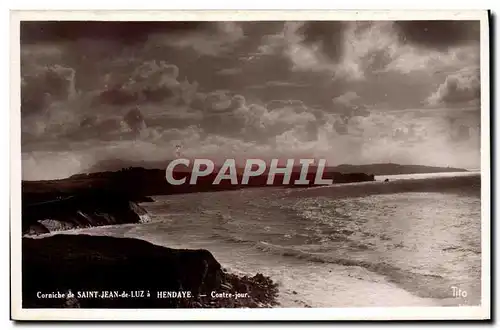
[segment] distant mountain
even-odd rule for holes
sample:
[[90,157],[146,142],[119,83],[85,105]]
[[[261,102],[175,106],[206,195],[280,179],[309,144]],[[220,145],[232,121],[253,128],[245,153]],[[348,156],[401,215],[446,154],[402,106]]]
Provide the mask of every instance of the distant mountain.
[[332,171],[337,171],[343,173],[355,173],[359,172],[370,173],[374,175],[394,175],[403,174],[426,173],[456,172],[467,172],[467,170],[459,168],[445,167],[439,167],[419,165],[403,165],[391,163],[381,163],[379,164],[353,165],[348,164],[344,164],[332,167],[331,168]]
[[[467,170],[461,168],[428,166],[422,165],[404,165],[392,163],[379,163],[377,164],[354,165],[348,164],[343,164],[336,166],[328,166],[325,172],[338,172],[347,174],[352,173],[364,173],[376,175],[394,175],[403,174],[426,173],[455,172],[467,172]],[[110,172],[119,171],[125,168],[165,169],[172,160],[156,161],[128,161],[117,159],[111,159],[98,162],[84,172],[86,173],[105,172]],[[187,170],[180,165],[177,171],[182,171]],[[300,166],[295,166],[294,171],[300,171]],[[242,169],[238,168],[238,172],[241,173]],[[221,167],[216,165],[215,170]]]
[[108,172],[112,172],[119,171],[123,169],[132,167],[136,168],[153,169],[165,169],[172,160],[154,161],[136,161],[117,159],[106,159],[108,160],[103,160],[96,163],[89,168],[84,171],[85,173]]

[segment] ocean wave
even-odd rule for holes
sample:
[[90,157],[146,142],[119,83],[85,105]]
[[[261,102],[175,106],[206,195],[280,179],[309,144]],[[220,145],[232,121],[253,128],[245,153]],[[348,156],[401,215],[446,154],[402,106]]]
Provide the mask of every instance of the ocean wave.
[[308,261],[322,263],[330,263],[345,266],[358,266],[372,271],[375,270],[382,270],[382,273],[387,273],[396,270],[400,270],[400,269],[385,263],[371,263],[366,261],[351,259],[341,258],[321,253],[308,252],[300,250],[295,247],[287,247],[260,241],[255,246],[258,250],[286,257],[292,257]]
[[219,233],[213,233],[211,236],[212,239],[216,239],[217,240],[226,242],[230,243],[234,243],[239,244],[239,243],[248,244],[253,244],[256,242],[254,241],[235,236],[231,235],[225,234],[224,235]]
[[449,290],[448,280],[441,275],[429,272],[425,272],[405,270],[385,262],[371,262],[364,260],[351,259],[330,255],[309,252],[303,251],[295,247],[287,247],[273,244],[261,241],[256,244],[255,248],[263,252],[281,256],[295,258],[316,263],[332,264],[349,267],[359,267],[385,277],[387,281],[391,282],[416,295],[423,298],[435,298],[440,299],[449,298],[450,295]]
[[456,246],[448,246],[450,247],[443,248],[442,251],[448,252],[448,251],[467,252],[471,252],[475,254],[481,254],[480,248],[478,249],[470,247]]

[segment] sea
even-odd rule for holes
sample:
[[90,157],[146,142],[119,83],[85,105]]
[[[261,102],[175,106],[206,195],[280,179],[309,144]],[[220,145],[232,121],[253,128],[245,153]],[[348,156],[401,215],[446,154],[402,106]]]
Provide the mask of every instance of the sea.
[[279,302],[281,307],[347,307],[448,306],[479,305],[481,301],[481,200],[479,172],[461,172],[400,175],[377,177],[375,182],[343,184],[310,188],[288,188],[272,187],[163,196],[152,196],[154,202],[142,204],[150,214],[152,222],[80,229],[72,232],[139,238],[156,244],[174,248],[208,249],[227,271],[243,275],[265,274],[279,284]]

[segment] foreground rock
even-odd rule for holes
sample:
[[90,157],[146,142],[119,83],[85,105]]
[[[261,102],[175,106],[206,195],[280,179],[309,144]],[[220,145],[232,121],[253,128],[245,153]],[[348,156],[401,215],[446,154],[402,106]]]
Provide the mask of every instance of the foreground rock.
[[[23,251],[22,264],[23,308],[59,308],[70,307],[93,308],[205,308],[228,307],[267,307],[276,305],[277,285],[268,278],[260,274],[253,277],[241,277],[224,272],[221,266],[208,250],[192,250],[172,249],[159,246],[137,239],[84,235],[56,235],[40,239],[23,238],[22,247]],[[181,295],[183,298],[172,298]]]
[[[145,209],[139,205],[137,199],[134,199],[127,195],[109,191],[96,189],[87,189],[76,194],[50,194],[46,193],[36,194],[23,194],[23,210],[22,215],[23,235],[35,235],[50,232],[77,228],[130,223],[140,223],[149,222],[150,218]],[[144,198],[139,201],[151,201]]]

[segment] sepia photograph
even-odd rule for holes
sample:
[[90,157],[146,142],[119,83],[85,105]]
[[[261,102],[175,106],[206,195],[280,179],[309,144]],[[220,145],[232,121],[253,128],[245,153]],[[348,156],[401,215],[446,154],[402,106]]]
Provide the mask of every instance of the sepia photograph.
[[490,280],[489,17],[487,11],[323,12],[124,12],[17,12],[11,13],[11,105],[12,123],[11,232],[12,319],[16,320],[123,319],[187,320],[200,319],[319,319],[490,319]]

